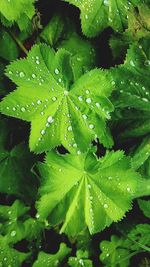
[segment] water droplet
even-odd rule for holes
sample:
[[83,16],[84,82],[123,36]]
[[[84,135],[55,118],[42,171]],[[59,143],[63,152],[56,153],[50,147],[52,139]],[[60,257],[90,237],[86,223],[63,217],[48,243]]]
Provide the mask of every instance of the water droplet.
[[24,72],[20,72],[19,76],[22,78],[25,76]]
[[88,19],[88,15],[86,13],[85,18],[86,19]]
[[91,185],[89,184],[86,186],[90,189],[91,189]]
[[64,96],[65,94],[67,96],[69,93],[66,89],[64,92]]
[[144,64],[146,65],[144,66],[149,66],[150,64],[150,60],[146,60]]
[[72,131],[72,126],[69,126],[68,129],[68,131]]
[[104,0],[103,2],[105,6],[109,6],[109,0]]
[[87,119],[87,115],[83,114],[82,117],[86,120]]
[[16,235],[16,231],[12,231],[11,234],[12,238],[13,237]]
[[35,74],[32,74],[32,77],[33,79],[37,77],[36,76]]
[[51,123],[54,121],[52,116],[49,116],[47,120],[50,124]]
[[109,255],[109,253],[107,253],[106,256],[107,258]]
[[56,68],[54,72],[55,72],[56,75],[59,74],[59,70]]
[[60,82],[62,82],[62,79],[60,78],[57,80]]
[[52,99],[54,102],[58,99],[56,97],[52,97]]
[[11,71],[7,72],[11,75],[13,72]]
[[38,64],[39,66],[40,62],[39,60],[38,60],[36,60],[36,64]]
[[135,65],[133,61],[131,59],[130,61],[130,65],[134,67],[135,67]]
[[130,192],[132,190],[128,187],[127,186],[127,191]]
[[43,102],[40,100],[38,100],[37,103],[39,105]]
[[59,172],[63,171],[61,170],[63,169],[59,168]]
[[91,98],[87,98],[86,101],[87,103],[91,103]]
[[14,111],[16,111],[16,108],[14,107],[11,109]]
[[44,135],[45,134],[45,130],[43,130],[45,129],[41,130],[41,135]]
[[88,90],[85,91],[87,95],[88,94],[91,92]]
[[73,147],[77,147],[77,144],[75,143],[74,142]]
[[93,129],[94,127],[93,123],[92,125],[91,123],[89,126],[90,129]]
[[43,110],[40,114],[43,116],[44,114]]
[[95,104],[99,109],[100,105],[99,103],[98,103]]
[[104,208],[108,208],[108,205],[106,204],[104,204]]
[[25,112],[26,110],[23,106],[21,109],[22,112]]
[[143,101],[148,102],[148,99],[146,98],[142,98]]
[[81,152],[79,149],[77,152],[78,155],[82,153]]
[[78,97],[79,101],[82,101],[82,99],[83,101],[82,96],[80,96]]

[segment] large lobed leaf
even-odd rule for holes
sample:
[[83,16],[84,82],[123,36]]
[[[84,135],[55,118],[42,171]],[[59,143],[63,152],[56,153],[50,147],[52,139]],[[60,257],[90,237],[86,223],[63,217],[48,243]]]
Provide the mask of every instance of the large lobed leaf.
[[127,24],[127,20],[128,10],[132,7],[136,6],[136,5],[142,1],[138,0],[129,0],[131,1],[123,0],[118,0],[120,1],[112,0],[65,0],[65,2],[68,2],[76,6],[80,9],[81,13],[80,14],[82,30],[85,35],[89,37],[94,37],[104,30],[106,28],[110,26],[111,27],[115,30],[121,32],[126,28]]
[[74,83],[70,57],[70,53],[61,48],[56,54],[47,45],[35,45],[29,53],[27,58],[16,61],[7,67],[7,75],[20,87],[4,98],[0,105],[1,113],[31,122],[30,149],[36,152],[42,152],[53,148],[61,144],[70,151],[80,153],[86,150],[92,140],[98,137],[103,145],[107,147],[112,146],[113,142],[106,124],[106,120],[110,118],[110,112],[114,109],[108,98],[112,90],[111,78],[107,77],[103,71],[96,69],[91,71],[84,75]]
[[73,155],[69,154],[62,156],[54,152],[49,152],[46,157],[46,164],[39,164],[39,169],[41,176],[41,186],[39,190],[40,198],[37,203],[38,215],[40,220],[48,219],[51,225],[55,225],[63,222],[60,232],[64,232],[71,236],[79,234],[83,229],[88,228],[90,233],[93,234],[102,230],[114,221],[116,222],[122,218],[129,209],[131,209],[131,202],[136,191],[137,185],[140,180],[140,176],[130,168],[130,160],[124,156],[123,151],[109,152],[102,158],[98,160],[92,151],[87,153],[79,155]]

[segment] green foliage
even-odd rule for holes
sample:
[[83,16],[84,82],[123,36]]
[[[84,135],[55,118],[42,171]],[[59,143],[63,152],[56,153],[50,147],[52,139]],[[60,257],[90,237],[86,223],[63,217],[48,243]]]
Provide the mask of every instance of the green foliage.
[[[39,164],[39,170],[42,177],[40,190],[39,192],[41,197],[37,203],[38,215],[41,220],[48,218],[50,224],[54,225],[63,222],[60,232],[64,232],[71,236],[76,235],[86,227],[88,227],[90,233],[93,234],[102,230],[114,221],[116,222],[124,216],[125,212],[131,209],[131,201],[136,191],[137,184],[140,180],[140,176],[130,168],[130,160],[124,156],[123,151],[113,152],[109,152],[102,158],[98,160],[90,150],[88,153],[73,156],[69,154],[62,156],[54,152],[50,152],[47,154],[45,164]],[[99,212],[101,215],[99,218]]]
[[139,3],[144,1],[135,0],[131,0],[129,1],[125,0],[121,0],[117,2],[114,0],[109,1],[107,0],[65,0],[65,2],[69,2],[69,3],[74,5],[80,9],[81,13],[80,18],[81,18],[81,22],[82,30],[85,35],[89,37],[94,37],[104,30],[106,28],[110,26],[111,27],[116,31],[122,32],[127,26],[127,18],[128,10],[132,7],[136,6]]
[[71,249],[66,246],[66,244],[62,243],[60,245],[59,251],[55,254],[49,254],[42,252],[39,253],[38,258],[35,262],[34,261],[33,267],[41,267],[43,264],[45,267],[54,266],[62,266],[62,263],[64,259],[68,256],[71,250]]
[[113,235],[110,241],[103,240],[100,244],[100,248],[102,252],[100,255],[100,259],[104,264],[104,266],[119,267],[127,267],[129,266],[130,258],[138,253],[146,251],[150,251],[150,248],[148,247],[150,243],[150,225],[146,224],[140,224],[135,226],[125,237],[121,238]]
[[[0,0],[0,113],[0,182],[0,267],[20,267],[27,266],[40,267],[44,266],[51,267],[57,266],[72,267],[96,267],[100,266],[113,267],[140,267],[149,266],[150,260],[150,225],[148,224],[150,216],[150,56],[150,0],[144,0],[34,0]],[[100,256],[98,246],[100,242]]]
[[0,48],[1,46],[0,53],[0,57],[1,57],[7,60],[11,61],[17,58],[19,54],[18,48],[16,44],[10,35],[6,32],[2,30],[1,29],[0,36]]
[[[2,193],[6,193],[10,195],[15,195],[23,199],[28,202],[34,199],[35,197],[36,192],[37,188],[37,182],[34,175],[31,172],[31,167],[32,167],[34,163],[34,159],[32,155],[30,154],[28,149],[25,144],[22,143],[9,150],[6,149],[6,146],[8,138],[7,134],[8,132],[8,126],[5,121],[1,121],[0,124],[1,131],[0,134],[0,178],[1,176],[0,183],[0,192]],[[32,188],[28,185],[33,184]]]
[[41,227],[39,223],[34,219],[28,217],[27,212],[30,209],[27,207],[25,207],[23,203],[17,200],[11,205],[13,206],[0,205],[0,261],[2,265],[1,266],[7,267],[9,266],[18,267],[22,265],[20,264],[30,256],[30,253],[21,253],[21,252],[14,248],[14,244],[23,239],[28,239],[26,240],[32,241],[38,238],[40,242],[41,228]]
[[86,251],[78,250],[76,254],[76,257],[70,257],[68,263],[70,267],[78,267],[82,266],[89,267],[93,267],[92,261],[88,259],[88,252]]
[[140,199],[139,198],[138,203],[140,208],[143,212],[146,217],[149,218],[150,218],[150,200],[146,200],[148,201]]
[[20,29],[21,30],[25,30],[28,26],[30,22],[30,21],[35,13],[34,5],[35,0],[10,0],[4,1],[6,0],[1,0],[0,5],[0,10],[1,20],[4,25],[10,26],[15,22],[17,23]]
[[112,139],[110,135],[109,130],[106,126],[106,120],[111,118],[109,113],[113,111],[113,106],[108,98],[112,90],[111,79],[106,78],[105,72],[96,69],[89,72],[81,77],[74,84],[73,77],[73,71],[71,66],[70,53],[63,49],[61,49],[56,53],[46,45],[35,45],[29,53],[27,59],[13,62],[7,69],[7,75],[20,87],[4,98],[0,105],[2,113],[11,116],[31,122],[30,149],[38,153],[51,149],[61,144],[71,152],[82,153],[79,151],[86,151],[92,139],[99,138],[101,143],[108,147],[112,147]]

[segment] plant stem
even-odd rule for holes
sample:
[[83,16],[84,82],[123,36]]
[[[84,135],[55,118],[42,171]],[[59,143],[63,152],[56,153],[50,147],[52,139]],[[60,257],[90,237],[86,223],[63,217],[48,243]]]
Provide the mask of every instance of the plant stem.
[[28,54],[28,50],[26,49],[22,43],[13,32],[11,32],[8,28],[7,30],[8,32],[14,40],[21,50],[27,55]]

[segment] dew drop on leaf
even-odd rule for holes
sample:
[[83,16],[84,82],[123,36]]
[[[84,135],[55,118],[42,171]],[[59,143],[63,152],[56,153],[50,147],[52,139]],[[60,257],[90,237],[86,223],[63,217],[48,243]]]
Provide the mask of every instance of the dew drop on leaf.
[[16,235],[16,231],[12,231],[11,234],[12,238],[13,237]]
[[59,71],[56,67],[55,72],[56,75],[59,74]]
[[91,103],[91,98],[87,98],[86,101],[87,103]]
[[37,77],[36,76],[35,74],[32,74],[32,77],[33,79]]
[[72,131],[72,126],[69,126],[68,129],[68,131]]
[[41,130],[41,134],[44,135],[45,134],[45,130],[43,130],[45,129]]
[[22,78],[25,76],[24,72],[20,72],[19,76]]
[[52,117],[53,116],[49,116],[47,120],[50,124],[51,123],[54,121]]
[[26,110],[23,106],[21,109],[22,112],[25,112]]
[[90,129],[93,129],[94,127],[93,123],[92,125],[91,123],[89,126]]

